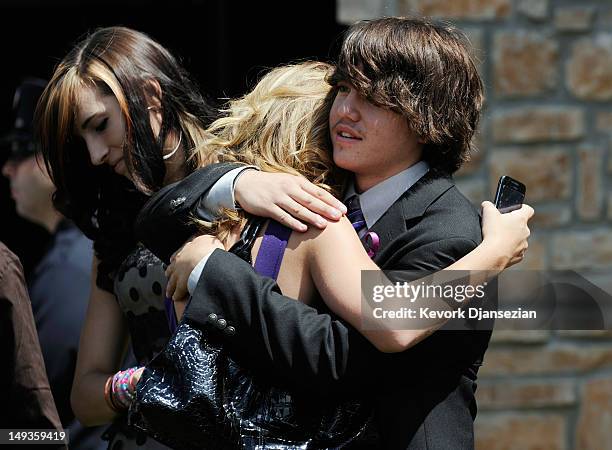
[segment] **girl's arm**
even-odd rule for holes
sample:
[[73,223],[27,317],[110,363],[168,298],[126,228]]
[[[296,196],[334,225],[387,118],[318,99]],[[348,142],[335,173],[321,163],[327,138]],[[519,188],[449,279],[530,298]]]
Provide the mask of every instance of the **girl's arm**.
[[[448,320],[429,321],[417,330],[400,329],[364,330],[362,322],[362,308],[361,270],[380,270],[376,264],[369,258],[349,221],[344,218],[337,223],[330,223],[326,229],[318,233],[315,239],[309,240],[308,258],[310,271],[315,286],[330,309],[357,329],[380,350],[384,352],[399,352],[411,347],[431,334]],[[528,205],[519,210],[502,216],[489,202],[483,210],[483,230],[484,240],[478,247],[456,262],[438,273],[412,282],[417,285],[434,283],[441,284],[440,278],[445,278],[447,282],[453,280],[453,273],[448,271],[478,271],[467,280],[461,280],[462,284],[479,285],[486,281],[508,266],[520,261],[527,247],[527,239],[530,233],[526,223],[534,212]],[[417,298],[413,305],[427,305],[433,310],[449,307],[440,300],[429,298]],[[381,284],[391,283],[381,272]],[[384,322],[378,324],[384,326]]]
[[117,413],[110,408],[104,398],[104,390],[107,379],[119,370],[122,361],[126,353],[128,342],[128,334],[123,315],[115,298],[112,294],[99,288],[95,282],[97,273],[98,259],[94,256],[92,269],[91,290],[90,298],[83,328],[81,334],[74,381],[71,396],[71,404],[77,418],[84,426],[92,426],[111,422]]

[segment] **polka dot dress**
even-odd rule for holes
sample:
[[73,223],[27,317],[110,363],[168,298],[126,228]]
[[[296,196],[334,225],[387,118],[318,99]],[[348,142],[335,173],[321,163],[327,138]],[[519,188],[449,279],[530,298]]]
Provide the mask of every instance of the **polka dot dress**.
[[129,255],[119,269],[115,283],[115,290],[118,302],[127,320],[135,356],[140,365],[144,365],[156,354],[163,349],[169,338],[170,334],[164,306],[164,294],[167,282],[164,272],[164,267],[161,261],[143,246],[139,245],[133,253]]
[[[115,293],[120,307],[127,320],[133,351],[139,366],[145,365],[159,352],[164,348],[171,335],[168,325],[164,304],[164,295],[167,281],[164,273],[165,267],[159,259],[143,246],[139,245],[126,259],[120,267],[115,278]],[[112,450],[147,449],[160,450],[169,448],[142,433],[129,429],[125,423],[115,423],[116,430],[111,439],[108,448]]]

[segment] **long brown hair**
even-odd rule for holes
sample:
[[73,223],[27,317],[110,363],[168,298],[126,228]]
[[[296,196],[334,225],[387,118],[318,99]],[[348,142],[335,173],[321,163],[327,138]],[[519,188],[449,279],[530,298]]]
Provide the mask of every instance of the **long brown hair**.
[[[198,165],[198,159],[189,158],[192,151],[203,138],[205,129],[216,116],[215,110],[205,101],[198,89],[178,62],[164,47],[143,33],[123,27],[110,27],[99,29],[78,43],[57,66],[51,79],[41,98],[37,110],[38,136],[45,162],[57,189],[54,200],[57,209],[73,220],[91,238],[95,240],[100,254],[104,241],[110,249],[123,242],[132,241],[132,223],[144,199],[127,180],[114,174],[108,167],[91,165],[84,140],[75,135],[75,120],[79,89],[84,85],[96,88],[102,95],[113,95],[119,103],[126,127],[124,143],[124,157],[135,184],[144,192],[153,192],[161,187],[165,174],[165,165],[162,158],[162,147],[169,133],[181,134],[187,173]],[[159,85],[162,118],[160,131],[157,138],[151,127],[147,102],[154,85]]]

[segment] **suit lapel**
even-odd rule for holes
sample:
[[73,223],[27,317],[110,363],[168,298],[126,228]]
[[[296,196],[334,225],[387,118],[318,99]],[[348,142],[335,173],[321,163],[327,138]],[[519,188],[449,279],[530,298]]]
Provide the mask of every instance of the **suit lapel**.
[[398,236],[407,231],[407,221],[422,216],[430,205],[445,192],[454,185],[452,178],[435,174],[435,172],[431,170],[402,195],[383,215],[369,230],[377,233],[380,239],[382,250]]

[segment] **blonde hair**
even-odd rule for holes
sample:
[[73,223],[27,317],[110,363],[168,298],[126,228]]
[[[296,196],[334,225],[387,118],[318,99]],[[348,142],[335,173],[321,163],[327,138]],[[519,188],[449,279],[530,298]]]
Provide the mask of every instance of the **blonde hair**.
[[[207,160],[216,158],[220,161],[242,163],[255,166],[264,171],[286,173],[303,176],[313,183],[337,195],[341,183],[335,176],[330,150],[331,145],[328,128],[328,119],[332,101],[331,87],[326,80],[332,69],[330,65],[320,62],[304,62],[273,69],[263,77],[251,92],[239,99],[230,102],[225,117],[216,120],[207,131],[212,135],[195,151],[204,154],[201,159]],[[224,218],[215,230],[210,228],[210,224],[200,222],[208,232],[216,232],[222,241],[233,226],[244,223],[244,215],[224,210]]]

